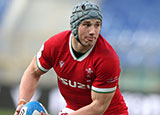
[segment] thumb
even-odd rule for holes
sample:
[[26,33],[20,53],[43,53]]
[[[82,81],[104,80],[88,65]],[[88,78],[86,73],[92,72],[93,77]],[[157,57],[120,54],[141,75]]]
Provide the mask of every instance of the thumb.
[[14,115],[18,115],[23,105],[23,104],[19,105],[18,105],[14,114]]

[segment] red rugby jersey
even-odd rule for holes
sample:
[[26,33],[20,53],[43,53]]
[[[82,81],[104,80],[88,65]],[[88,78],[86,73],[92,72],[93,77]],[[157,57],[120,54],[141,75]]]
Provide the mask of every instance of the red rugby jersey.
[[58,82],[59,89],[67,104],[67,107],[71,109],[76,110],[91,103],[92,102],[91,95],[91,90],[101,93],[106,93],[115,91],[115,94],[112,100],[110,105],[104,114],[104,115],[111,114],[116,115],[125,111],[127,112],[127,107],[121,94],[119,88],[118,81],[120,74],[120,66],[119,59],[116,53],[109,43],[100,35],[95,45],[87,52],[79,58],[76,58],[72,50],[72,48],[71,41],[72,37],[71,31],[65,31],[55,35],[46,41],[42,46],[40,50],[37,54],[37,64],[40,70],[47,72],[52,66],[57,74]]

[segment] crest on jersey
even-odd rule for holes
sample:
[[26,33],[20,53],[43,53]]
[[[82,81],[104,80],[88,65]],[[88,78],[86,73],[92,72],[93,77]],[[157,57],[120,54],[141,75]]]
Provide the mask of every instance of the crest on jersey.
[[85,78],[87,83],[92,83],[93,79],[95,75],[95,72],[93,71],[95,71],[93,67],[87,67],[85,70]]
[[91,68],[88,68],[86,69],[87,75],[86,77],[89,78],[91,77],[91,75],[93,72]]

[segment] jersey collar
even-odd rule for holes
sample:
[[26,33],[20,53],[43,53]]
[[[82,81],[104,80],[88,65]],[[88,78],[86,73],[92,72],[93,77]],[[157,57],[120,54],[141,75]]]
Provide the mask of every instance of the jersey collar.
[[91,50],[88,50],[85,54],[78,58],[74,55],[72,48],[72,35],[73,37],[72,32],[69,39],[69,49],[72,56],[74,60],[81,61],[85,59],[90,53],[94,47],[95,45],[95,44],[89,49]]

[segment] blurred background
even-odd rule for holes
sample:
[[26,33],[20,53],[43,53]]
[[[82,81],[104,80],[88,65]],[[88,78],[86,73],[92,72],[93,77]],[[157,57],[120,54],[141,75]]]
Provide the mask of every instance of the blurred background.
[[[100,5],[104,18],[101,33],[116,51],[120,58],[121,64],[120,88],[128,106],[130,115],[160,115],[160,51],[160,0],[89,0]],[[5,115],[13,114],[18,100],[18,87],[24,71],[29,64],[33,57],[39,50],[39,49],[44,42],[53,35],[62,31],[70,29],[69,21],[73,6],[84,0],[0,0],[0,114]],[[39,85],[32,100],[37,100],[43,103],[44,105],[50,113],[55,114],[66,105],[57,88],[56,77],[54,70],[51,70],[41,78]]]

